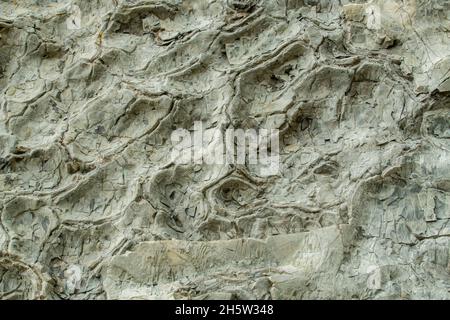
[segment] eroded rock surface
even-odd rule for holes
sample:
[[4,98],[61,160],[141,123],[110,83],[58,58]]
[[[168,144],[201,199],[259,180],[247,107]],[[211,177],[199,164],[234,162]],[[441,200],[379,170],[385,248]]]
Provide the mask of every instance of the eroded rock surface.
[[[0,0],[0,299],[233,299],[450,299],[450,0],[383,0],[363,1],[335,0],[98,0],[94,1]],[[171,159],[171,133],[178,128],[193,129],[195,121],[202,121],[205,128],[260,128],[280,130],[280,171],[277,175],[261,176],[256,165],[175,164]]]

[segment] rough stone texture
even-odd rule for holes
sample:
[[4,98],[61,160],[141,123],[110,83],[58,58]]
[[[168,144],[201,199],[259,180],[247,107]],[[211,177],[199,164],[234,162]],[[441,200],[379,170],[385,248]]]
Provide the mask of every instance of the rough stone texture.
[[[370,2],[342,0],[132,0],[59,1],[55,0],[0,0],[0,298],[51,299],[211,299],[218,298],[283,299],[450,299],[450,288],[450,0],[374,0]],[[278,128],[281,132],[281,173],[263,178],[253,166],[176,165],[170,161],[170,133],[176,128],[192,128],[194,121],[201,121],[209,128]]]

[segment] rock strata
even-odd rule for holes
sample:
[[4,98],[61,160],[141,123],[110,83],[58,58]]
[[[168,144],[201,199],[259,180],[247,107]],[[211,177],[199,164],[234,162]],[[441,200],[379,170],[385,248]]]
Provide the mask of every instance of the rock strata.
[[[450,299],[450,0],[90,0],[0,0],[0,299]],[[262,176],[260,165],[179,164],[171,158],[171,134],[178,128],[193,131],[195,123],[224,132],[228,128],[280,130],[279,172]]]

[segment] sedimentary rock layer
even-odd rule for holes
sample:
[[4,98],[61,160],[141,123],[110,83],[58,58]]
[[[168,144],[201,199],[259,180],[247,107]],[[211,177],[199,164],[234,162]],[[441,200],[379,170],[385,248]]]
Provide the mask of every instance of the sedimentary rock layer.
[[[450,298],[450,1],[438,0],[259,0],[69,0],[0,1],[0,299],[104,299],[407,299]],[[171,158],[171,133],[178,128],[192,130],[198,121],[207,129],[225,130],[229,128],[280,130],[280,161],[277,173],[262,176],[260,164],[223,165],[200,163],[179,164]]]

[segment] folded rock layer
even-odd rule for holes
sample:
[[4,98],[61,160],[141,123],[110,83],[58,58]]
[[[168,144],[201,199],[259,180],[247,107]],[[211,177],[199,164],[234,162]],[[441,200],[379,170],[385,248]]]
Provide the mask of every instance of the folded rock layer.
[[[31,0],[0,2],[0,299],[450,299],[450,1],[444,0],[101,0]],[[264,163],[224,164],[199,161],[180,163],[173,158],[173,132],[179,128],[193,133],[199,122],[207,132],[224,133],[229,128],[279,130],[279,170],[268,174]],[[202,147],[208,151],[218,142],[215,135],[209,134]]]

